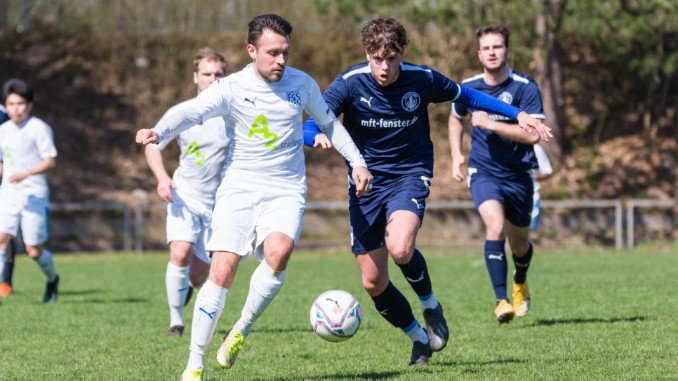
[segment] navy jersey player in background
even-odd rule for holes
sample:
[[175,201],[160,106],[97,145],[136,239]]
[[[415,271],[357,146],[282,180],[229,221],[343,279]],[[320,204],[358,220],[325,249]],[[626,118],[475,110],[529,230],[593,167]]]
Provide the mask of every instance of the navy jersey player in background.
[[[441,304],[434,297],[425,259],[415,247],[416,236],[422,221],[433,170],[433,153],[427,109],[428,104],[449,101],[458,101],[476,109],[481,109],[519,119],[521,127],[529,131],[538,139],[541,133],[546,140],[550,133],[548,127],[519,109],[481,93],[461,86],[428,67],[400,62],[408,41],[405,29],[397,20],[379,17],[369,21],[362,29],[361,38],[368,61],[354,66],[339,76],[324,93],[324,99],[336,115],[344,114],[343,122],[366,161],[374,178],[372,191],[360,198],[353,196],[355,185],[350,182],[349,203],[352,248],[362,275],[363,286],[372,298],[376,309],[388,321],[405,332],[413,343],[410,365],[426,365],[433,351],[440,351],[446,346],[449,335]],[[407,300],[389,280],[388,269],[388,257],[389,253],[419,297],[427,327],[426,332],[418,323]],[[312,133],[306,132],[306,143],[312,145]],[[309,118],[306,130],[315,122]]]
[[[449,120],[449,138],[451,146],[453,177],[459,181],[465,180],[460,168],[465,159],[461,151],[461,141],[463,126],[459,118],[471,113],[471,149],[468,162],[468,183],[475,206],[486,228],[485,261],[496,298],[495,315],[500,324],[508,322],[516,315],[525,316],[530,308],[530,298],[526,277],[533,251],[529,236],[532,209],[533,183],[530,170],[537,167],[533,146],[540,138],[516,127],[516,119],[487,113],[475,107],[454,102]],[[509,68],[507,62],[509,55],[509,30],[502,26],[487,26],[477,30],[478,57],[484,68],[484,73],[462,81],[462,85],[476,89],[522,109],[535,118],[543,120],[544,116],[539,88],[532,79]],[[509,302],[507,295],[507,261],[504,248],[506,236],[512,251],[515,268],[513,280],[513,307]]]

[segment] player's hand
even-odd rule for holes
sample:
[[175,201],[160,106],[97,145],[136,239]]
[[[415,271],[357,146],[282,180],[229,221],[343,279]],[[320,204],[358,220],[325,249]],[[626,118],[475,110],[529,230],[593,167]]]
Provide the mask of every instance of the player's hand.
[[315,136],[314,141],[313,147],[318,148],[316,147],[320,147],[324,149],[328,149],[333,147],[329,139],[326,135],[321,133]]
[[551,134],[552,129],[547,126],[540,120],[528,115],[525,111],[521,111],[518,115],[517,119],[520,127],[526,131],[532,133],[536,132],[544,142],[548,142],[550,138],[554,137],[552,133]]
[[18,183],[22,181],[30,175],[29,173],[25,172],[17,172],[10,177],[10,182],[13,183]]
[[462,182],[465,180],[465,176],[463,172],[461,167],[465,162],[465,157],[461,154],[457,154],[459,155],[453,155],[452,162],[452,175],[454,179],[460,182]]
[[160,196],[162,200],[169,203],[173,202],[173,198],[171,189],[177,189],[171,178],[166,179],[158,182],[157,191],[158,195]]
[[356,196],[360,197],[367,193],[372,189],[372,185],[373,177],[366,167],[360,166],[353,169],[352,174],[352,178],[356,185]]
[[492,121],[489,116],[487,112],[483,111],[474,111],[471,116],[471,121],[472,125],[482,129],[487,129],[491,122]]
[[142,129],[137,132],[136,137],[136,142],[145,145],[158,143],[159,139],[157,133],[154,131],[150,129]]

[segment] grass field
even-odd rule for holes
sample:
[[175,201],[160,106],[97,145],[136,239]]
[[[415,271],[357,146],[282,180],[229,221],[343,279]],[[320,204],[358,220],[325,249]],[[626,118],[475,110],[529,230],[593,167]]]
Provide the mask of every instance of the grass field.
[[[500,327],[492,316],[493,296],[481,253],[457,249],[424,249],[438,300],[442,301],[451,331],[451,340],[446,350],[435,354],[427,368],[408,369],[411,345],[408,339],[379,316],[361,285],[359,273],[351,255],[345,252],[295,252],[289,267],[285,286],[252,331],[233,369],[223,371],[213,360],[224,332],[237,320],[256,261],[249,260],[240,266],[206,359],[206,379],[326,380],[385,379],[678,379],[678,246],[660,243],[627,251],[584,249],[561,251],[537,251],[529,275],[534,309],[525,317]],[[167,258],[164,253],[143,254],[56,255],[56,264],[61,277],[59,301],[54,305],[40,304],[45,279],[36,266],[23,255],[16,264],[15,293],[0,301],[0,380],[100,379],[104,380],[177,379],[186,364],[191,324],[182,338],[164,338],[169,322],[164,290],[164,274]],[[313,299],[323,291],[337,288],[354,293],[363,307],[364,323],[356,336],[345,343],[324,342],[311,331],[308,314]],[[396,267],[391,267],[392,278],[414,306],[417,319],[423,321],[415,296]],[[194,297],[184,315],[190,322]]]

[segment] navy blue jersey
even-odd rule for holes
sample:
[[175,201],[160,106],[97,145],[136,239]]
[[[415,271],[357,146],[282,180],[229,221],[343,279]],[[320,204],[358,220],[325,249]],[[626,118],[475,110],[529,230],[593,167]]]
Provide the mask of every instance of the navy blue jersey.
[[[400,66],[400,72],[396,81],[387,86],[380,86],[371,74],[369,64],[365,62],[354,66],[337,77],[322,96],[336,116],[343,114],[343,123],[365,159],[368,168],[375,178],[375,185],[409,174],[432,177],[433,169],[433,145],[430,139],[430,131],[427,107],[430,103],[437,103],[456,100],[486,110],[493,110],[502,114],[515,117],[521,111],[516,108],[480,93],[459,85],[427,66],[418,66],[402,62]],[[306,123],[313,124],[314,120],[310,118]]]
[[[487,173],[502,178],[510,178],[515,177],[517,173],[529,170],[538,166],[532,145],[514,142],[493,132],[471,126],[471,149],[468,162],[469,168],[476,168],[481,172]],[[490,86],[485,83],[483,74],[466,79],[461,83],[465,86],[478,90],[522,109],[534,118],[545,119],[541,98],[541,94],[537,84],[527,75],[509,70],[509,78],[498,86]],[[455,115],[460,118],[477,110],[472,107],[454,101],[452,108]],[[507,123],[517,123],[516,119],[494,114],[489,114],[491,119]]]
[[7,114],[6,111],[5,107],[0,105],[0,124],[1,124],[10,119]]

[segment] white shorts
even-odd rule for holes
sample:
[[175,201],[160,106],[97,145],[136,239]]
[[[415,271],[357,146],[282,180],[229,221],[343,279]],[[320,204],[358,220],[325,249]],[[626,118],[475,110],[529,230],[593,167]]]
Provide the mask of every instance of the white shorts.
[[[193,243],[193,254],[208,265],[211,261],[205,250],[205,244],[209,236],[211,217],[212,213],[207,205],[193,205],[193,207],[189,207],[187,200],[183,198],[172,188],[173,202],[167,204],[167,216],[166,223],[167,243],[174,241],[181,241]],[[192,205],[196,202],[190,202]]]
[[254,251],[256,257],[260,262],[264,259],[262,242],[273,232],[279,232],[291,237],[296,244],[301,231],[303,216],[306,207],[304,194],[300,193],[279,193],[255,191],[227,187],[219,191],[213,213],[212,224],[212,233],[206,247],[208,251],[229,251],[240,255],[245,259]]
[[26,245],[33,246],[37,246],[42,244],[48,240],[48,225],[49,203],[48,198],[31,196],[21,202],[16,199],[0,198],[0,232],[9,234],[16,238],[20,227],[22,234],[23,240]]

